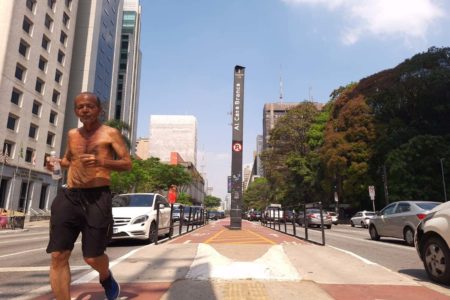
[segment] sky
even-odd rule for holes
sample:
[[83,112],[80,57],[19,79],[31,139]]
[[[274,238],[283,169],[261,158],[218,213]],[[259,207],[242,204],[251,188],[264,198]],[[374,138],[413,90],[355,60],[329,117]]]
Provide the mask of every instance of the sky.
[[399,64],[417,53],[424,52],[430,47],[450,47],[450,1],[446,0],[142,0],[141,48],[142,56],[139,111],[137,137],[148,137],[150,115],[194,115],[198,120],[198,150],[197,169],[204,174],[207,184],[213,188],[213,195],[224,199],[227,192],[227,177],[231,172],[231,119],[234,65],[245,66],[243,164],[251,163],[256,146],[256,136],[262,133],[263,104],[280,101],[280,82],[282,82],[283,102],[297,102],[308,100],[326,103],[333,90]]

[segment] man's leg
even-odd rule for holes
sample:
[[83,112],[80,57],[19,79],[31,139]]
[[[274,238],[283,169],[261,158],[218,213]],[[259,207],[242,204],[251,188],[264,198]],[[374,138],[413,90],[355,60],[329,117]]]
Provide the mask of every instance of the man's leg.
[[109,259],[107,255],[103,254],[97,257],[88,258],[84,258],[85,262],[89,265],[95,270],[99,273],[99,277],[100,281],[103,281],[109,277]]
[[70,271],[69,260],[71,253],[70,249],[63,251],[57,251],[51,253],[50,278],[51,287],[55,296],[56,300],[70,300],[70,286],[71,276]]

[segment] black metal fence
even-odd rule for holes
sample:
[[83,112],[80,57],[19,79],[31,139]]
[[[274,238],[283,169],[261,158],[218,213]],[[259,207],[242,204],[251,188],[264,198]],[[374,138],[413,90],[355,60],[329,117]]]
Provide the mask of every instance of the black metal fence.
[[156,236],[153,243],[158,244],[158,237],[161,230],[165,230],[169,229],[169,233],[168,236],[170,240],[173,237],[176,230],[178,234],[177,236],[181,236],[207,224],[208,224],[208,212],[203,207],[193,206],[179,206],[179,217],[174,218],[174,207],[175,206],[171,205],[170,214],[170,218],[169,227],[160,227],[160,205],[156,205],[157,214],[156,215]]
[[[294,207],[268,207],[261,216],[261,223],[262,225],[285,234],[291,235],[304,240],[321,245],[325,245],[325,227],[331,228],[331,219],[323,209],[321,202],[315,202],[313,203],[301,204]],[[309,230],[314,230],[314,234],[310,234]],[[316,229],[311,228],[316,226]],[[317,213],[319,216],[317,219]]]

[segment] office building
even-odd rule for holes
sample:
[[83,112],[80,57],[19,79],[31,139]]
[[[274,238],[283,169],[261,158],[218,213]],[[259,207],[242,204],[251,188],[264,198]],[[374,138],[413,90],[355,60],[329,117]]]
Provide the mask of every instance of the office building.
[[[91,1],[72,1],[78,3],[77,25],[74,42],[77,50],[73,52],[72,63],[73,67],[70,72],[70,82],[68,91],[66,117],[64,123],[64,132],[82,125],[76,116],[73,112],[74,100],[79,93],[84,91],[93,92],[99,97],[104,111],[108,112],[111,98],[113,66],[117,65],[119,61],[119,57],[114,54],[119,45],[120,39],[117,38],[120,34],[121,29],[119,25],[122,19],[122,0],[93,0]],[[64,151],[67,143],[67,137],[65,134],[62,143]],[[103,118],[107,118],[107,113]]]
[[2,158],[0,162],[0,206],[9,210],[28,211],[48,208],[56,193],[57,183],[51,179],[50,173],[44,168],[46,156],[52,151],[60,152],[61,139],[63,135],[63,125],[66,114],[66,106],[76,24],[79,1],[47,1],[25,0],[23,1],[0,1],[0,95],[0,104],[2,108],[0,112],[0,143],[2,147]]
[[[116,48],[115,55],[118,59],[118,64],[114,65],[112,90],[111,97],[111,102],[109,106],[108,119],[114,119],[122,121],[129,126],[129,130],[123,133],[127,136],[133,146],[136,142],[137,118],[138,110],[141,55],[140,48],[141,14],[141,7],[138,0],[124,0],[121,27],[119,47]],[[132,155],[135,149],[131,149]]]
[[176,152],[181,156],[184,161],[192,163],[196,168],[197,164],[197,121],[194,116],[174,115],[151,115],[150,120],[149,155],[152,157],[157,157],[163,162],[170,162],[170,152]]

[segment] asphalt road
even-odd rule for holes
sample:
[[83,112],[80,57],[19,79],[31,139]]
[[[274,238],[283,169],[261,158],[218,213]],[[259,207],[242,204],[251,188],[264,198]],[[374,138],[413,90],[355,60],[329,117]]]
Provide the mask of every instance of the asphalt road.
[[[44,227],[31,228],[27,231],[20,231],[4,233],[0,234],[0,299],[12,299],[32,290],[49,285],[48,273],[49,273],[50,256],[45,251],[48,241],[48,228]],[[112,261],[138,248],[145,246],[145,242],[140,241],[123,240],[119,241],[115,241],[107,248],[107,253],[111,261]],[[91,272],[91,268],[85,264],[82,256],[79,238],[72,253],[70,260],[72,279],[74,281]],[[175,227],[174,234],[178,235],[178,227]]]
[[[4,234],[0,234],[0,299],[12,299],[32,290],[48,285],[49,256],[45,251],[48,239],[48,228],[31,228],[26,232],[16,232]],[[367,229],[359,228],[353,228],[348,225],[333,225],[331,229],[325,229],[325,237],[326,245],[345,251],[361,259],[376,263],[391,270],[408,276],[430,287],[438,290],[446,287],[436,285],[429,280],[424,270],[422,263],[416,253],[415,248],[407,246],[403,241],[395,239],[383,239],[379,241],[371,241]],[[145,246],[145,243],[138,241],[119,241],[112,244],[107,248],[107,253],[112,261],[123,256],[136,249]],[[72,281],[76,280],[92,271],[84,262],[81,253],[80,245],[77,244],[72,254],[70,262],[72,270]],[[310,239],[320,244],[322,236],[320,229],[309,229],[308,234]],[[304,236],[304,227],[297,227],[297,236]],[[274,231],[273,235],[281,235],[281,233]],[[292,232],[292,227],[288,227],[288,232]],[[280,227],[284,231],[284,224]],[[178,233],[178,228],[173,232]]]

